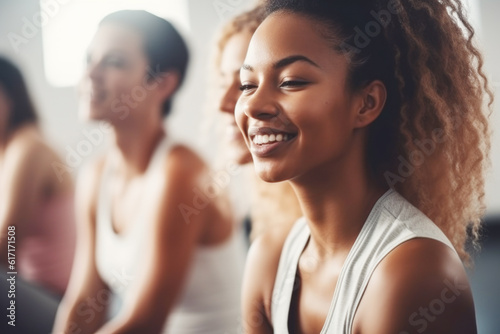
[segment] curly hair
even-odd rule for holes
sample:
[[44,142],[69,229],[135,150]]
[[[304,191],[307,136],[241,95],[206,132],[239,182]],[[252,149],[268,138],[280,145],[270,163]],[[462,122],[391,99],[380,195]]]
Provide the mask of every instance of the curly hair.
[[436,223],[448,237],[463,260],[470,263],[470,256],[465,246],[470,232],[471,241],[477,246],[481,218],[485,210],[484,197],[485,172],[489,164],[490,134],[488,114],[494,99],[483,70],[483,58],[474,43],[474,30],[468,21],[461,0],[362,0],[346,1],[306,0],[269,0],[267,4],[267,12],[286,11],[307,16],[320,22],[320,31],[338,52],[346,56],[350,69],[348,83],[351,90],[358,90],[374,80],[381,80],[387,88],[387,101],[378,119],[369,126],[367,140],[367,160],[373,176],[395,189]]
[[219,68],[221,63],[221,59],[224,48],[232,36],[245,31],[249,32],[253,34],[258,27],[266,17],[265,6],[259,5],[248,11],[244,12],[233,18],[222,27],[217,37],[216,50],[214,61],[215,68]]

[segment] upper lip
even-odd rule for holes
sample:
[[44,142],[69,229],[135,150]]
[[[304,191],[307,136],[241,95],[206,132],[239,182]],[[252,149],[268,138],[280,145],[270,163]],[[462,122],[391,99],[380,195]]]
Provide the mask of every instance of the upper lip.
[[280,134],[288,134],[293,135],[296,133],[289,130],[278,129],[269,127],[260,127],[250,126],[248,130],[248,135],[251,139],[252,138],[258,135],[263,135]]

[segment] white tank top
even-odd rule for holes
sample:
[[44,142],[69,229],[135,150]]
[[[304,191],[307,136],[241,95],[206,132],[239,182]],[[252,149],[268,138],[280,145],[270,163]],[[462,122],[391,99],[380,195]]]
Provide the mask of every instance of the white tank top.
[[[205,333],[216,334],[228,334],[237,333],[241,325],[240,306],[240,293],[245,254],[244,240],[238,237],[240,233],[233,233],[232,237],[221,244],[213,246],[199,246],[195,251],[183,290],[178,297],[175,306],[169,314],[162,333],[185,334]],[[144,231],[149,228],[149,222],[139,218],[127,231],[120,235],[115,233],[112,226],[110,207],[111,200],[108,191],[107,182],[110,168],[104,168],[98,201],[96,229],[96,263],[98,272],[103,280],[110,288],[123,302],[133,283],[135,278],[141,271],[143,261],[143,251],[149,244]],[[160,168],[173,145],[166,137],[156,148],[146,172],[147,178],[153,169]]]
[[[444,234],[431,220],[399,194],[391,188],[375,204],[353,245],[343,265],[323,328],[320,334],[351,334],[355,313],[372,274],[377,266],[389,252],[405,241],[415,238],[429,238],[437,240],[447,245],[454,250],[452,244]],[[310,237],[310,231],[305,218],[301,218],[296,223],[288,235],[282,250],[272,297],[271,312],[274,333],[283,334],[288,333],[288,319],[292,295],[299,259]]]

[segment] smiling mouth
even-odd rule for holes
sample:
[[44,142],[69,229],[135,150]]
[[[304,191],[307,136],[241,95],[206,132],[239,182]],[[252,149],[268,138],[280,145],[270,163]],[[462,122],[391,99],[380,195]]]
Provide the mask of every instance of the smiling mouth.
[[250,150],[252,154],[258,157],[262,158],[266,157],[270,157],[278,151],[280,151],[289,145],[289,143],[297,137],[297,133],[286,132],[282,130],[266,127],[251,127],[248,131],[248,136],[250,140],[251,145]]
[[252,136],[251,135],[251,140],[253,144],[257,145],[261,145],[272,144],[278,142],[286,142],[294,138],[295,136],[294,134],[284,133],[274,133],[272,134],[266,134],[262,135],[260,134]]

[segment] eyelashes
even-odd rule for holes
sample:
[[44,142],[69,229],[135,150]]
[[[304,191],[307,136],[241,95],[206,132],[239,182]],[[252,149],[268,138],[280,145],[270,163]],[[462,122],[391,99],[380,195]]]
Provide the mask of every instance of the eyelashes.
[[[306,81],[294,80],[289,80],[282,83],[281,83],[279,87],[282,88],[286,88],[288,87],[292,88],[297,87],[301,87],[305,86],[309,84],[310,83]],[[257,88],[257,86],[252,84],[244,84],[239,87],[240,91],[244,92],[247,91]]]
[[307,81],[291,80],[287,81],[285,81],[279,86],[282,87],[299,87],[307,85],[308,83]]
[[254,85],[244,84],[239,87],[239,90],[243,92],[246,91],[250,90],[254,88],[256,88],[256,86]]

